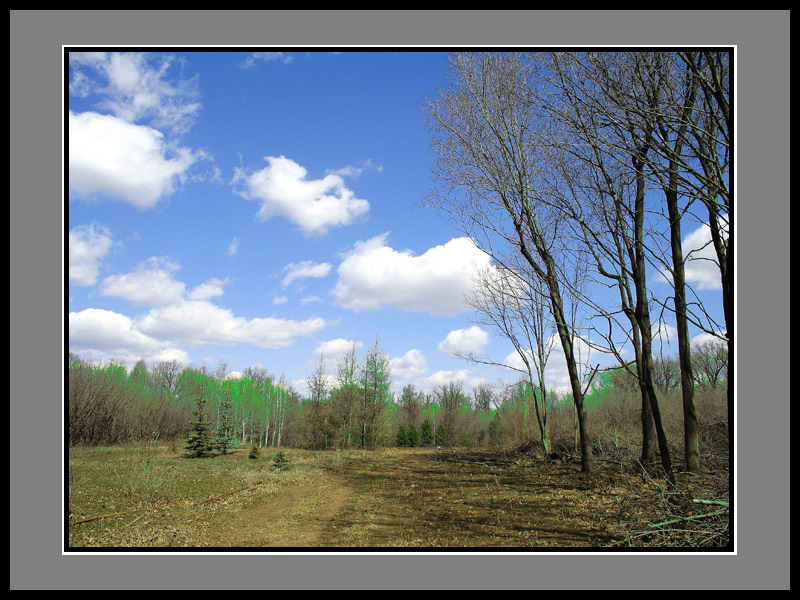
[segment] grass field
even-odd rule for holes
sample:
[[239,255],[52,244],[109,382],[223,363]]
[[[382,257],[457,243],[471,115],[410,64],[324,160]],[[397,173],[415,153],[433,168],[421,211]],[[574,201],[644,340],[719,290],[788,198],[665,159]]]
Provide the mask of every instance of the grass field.
[[[249,459],[247,447],[227,455],[201,459],[184,459],[181,446],[148,444],[69,449],[69,547],[86,547],[399,548],[529,547],[686,546],[718,547],[727,543],[728,515],[721,514],[689,520],[685,518],[719,512],[721,507],[692,502],[696,499],[727,499],[727,477],[712,469],[706,474],[678,473],[678,490],[667,490],[659,478],[646,478],[625,461],[598,460],[595,472],[582,475],[579,463],[572,457],[557,461],[540,458],[525,448],[513,450],[394,449],[329,451],[283,450],[292,462],[291,470],[273,471],[275,449],[263,448],[258,459]],[[677,518],[678,524],[653,528],[653,524]]]

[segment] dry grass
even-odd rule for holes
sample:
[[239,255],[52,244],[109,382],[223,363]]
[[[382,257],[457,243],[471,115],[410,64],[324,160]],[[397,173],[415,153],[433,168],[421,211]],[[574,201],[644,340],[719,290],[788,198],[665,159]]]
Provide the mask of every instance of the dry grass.
[[[170,442],[70,449],[68,483],[70,547],[306,547],[393,548],[668,547],[721,549],[729,546],[729,516],[723,506],[699,503],[694,500],[729,501],[727,398],[723,390],[697,394],[702,473],[682,472],[682,412],[679,393],[661,397],[662,412],[677,478],[677,489],[668,489],[655,466],[645,473],[638,462],[641,440],[638,398],[621,394],[589,415],[596,469],[583,475],[572,437],[571,414],[552,414],[552,436],[559,460],[549,460],[538,442],[505,437],[505,446],[498,449],[396,449],[325,451],[282,449],[294,467],[275,473],[273,461],[278,449],[263,448],[258,459],[248,459],[248,446],[225,456],[191,460],[183,458],[182,444]],[[82,519],[118,513],[124,514],[77,524]]]

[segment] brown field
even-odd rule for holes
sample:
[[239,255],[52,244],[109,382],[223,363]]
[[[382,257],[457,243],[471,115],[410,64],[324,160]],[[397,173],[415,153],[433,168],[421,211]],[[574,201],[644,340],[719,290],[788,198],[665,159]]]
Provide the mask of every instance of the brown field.
[[[668,490],[656,474],[645,476],[624,458],[598,457],[594,473],[582,474],[578,460],[568,454],[555,461],[540,457],[530,447],[511,450],[433,449],[429,448],[328,451],[284,450],[294,465],[290,471],[273,472],[272,459],[277,450],[264,448],[258,459],[249,459],[245,448],[228,455],[204,459],[184,459],[180,446],[151,444],[102,448],[74,448],[70,449],[68,547],[123,547],[360,548],[514,548],[551,547],[690,546],[716,548],[728,544],[728,516],[721,506],[695,503],[693,499],[727,500],[728,476],[724,464],[710,465],[705,474],[677,473],[677,490]],[[656,523],[677,519],[677,523],[656,527]],[[722,513],[686,521],[686,517]]]

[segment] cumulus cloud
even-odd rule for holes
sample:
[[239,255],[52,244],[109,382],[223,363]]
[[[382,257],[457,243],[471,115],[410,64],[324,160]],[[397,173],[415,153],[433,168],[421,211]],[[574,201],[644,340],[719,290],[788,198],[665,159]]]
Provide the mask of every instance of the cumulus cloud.
[[324,235],[330,227],[349,225],[369,210],[369,203],[365,200],[357,198],[353,192],[346,187],[341,176],[329,174],[321,179],[307,179],[307,170],[295,162],[283,156],[277,157],[267,156],[268,167],[247,175],[242,169],[237,169],[232,183],[240,185],[237,193],[245,198],[258,200],[262,205],[256,216],[263,222],[275,216],[282,216],[299,226],[306,235]]
[[315,335],[327,325],[322,318],[311,318],[301,321],[282,319],[273,317],[248,319],[234,316],[232,311],[202,300],[183,300],[177,303],[151,309],[149,313],[137,321],[137,328],[144,334],[195,346],[212,343],[223,344],[247,343],[261,348],[274,349],[285,348],[292,344],[295,338]]
[[[682,242],[682,251],[685,258],[685,275],[687,284],[693,284],[700,290],[721,290],[721,280],[718,262],[711,235],[711,227],[707,224],[703,224],[685,237]],[[657,274],[657,281],[672,283],[672,275],[667,271],[662,271]],[[722,227],[722,233],[723,239],[728,240],[727,228]]]
[[423,354],[417,349],[411,349],[402,356],[390,359],[389,364],[392,376],[398,379],[409,379],[421,376],[428,371],[427,361]]
[[194,125],[201,108],[197,76],[190,78],[170,78],[169,73],[172,66],[178,61],[175,56],[149,53],[134,53],[77,52],[68,54],[72,77],[70,84],[70,93],[82,97],[96,93],[101,99],[96,106],[127,122],[133,122],[147,119],[154,127],[168,129],[176,134],[185,133]]
[[464,296],[471,289],[474,272],[480,269],[492,268],[490,258],[465,237],[455,238],[445,244],[437,246],[416,257],[411,251],[397,251],[386,244],[388,232],[365,241],[358,241],[337,269],[338,280],[332,294],[340,306],[356,311],[378,310],[386,305],[399,309],[420,312],[429,312],[435,315],[452,315],[469,310],[464,301]]
[[69,349],[85,359],[99,362],[115,359],[133,363],[143,357],[148,361],[177,360],[182,364],[189,364],[188,353],[178,348],[172,347],[169,343],[141,333],[131,319],[124,315],[103,309],[86,309],[79,312],[69,312]]
[[[553,346],[545,368],[545,383],[548,388],[553,388],[559,391],[570,391],[571,387],[566,358],[558,336],[554,334],[545,345]],[[592,348],[586,341],[576,338],[573,344],[576,356],[576,360],[583,364],[593,364],[600,353]],[[502,362],[507,365],[524,372],[526,371],[526,365],[516,350],[507,355]],[[533,365],[534,353],[530,348],[524,351],[535,373],[535,369]]]
[[69,283],[82,286],[92,286],[96,283],[99,271],[99,261],[109,253],[112,243],[112,237],[110,231],[102,225],[93,224],[76,227],[70,230],[68,238],[68,253]]
[[168,147],[161,132],[146,126],[132,124],[113,116],[89,112],[77,114],[70,111],[68,127],[69,143],[69,187],[72,192],[83,198],[105,197],[126,202],[142,209],[153,208],[162,199],[170,196],[188,168],[194,163],[195,159],[189,149],[177,147]]
[[284,296],[278,296],[273,299],[273,304],[278,305],[288,302],[288,297]]
[[453,330],[438,344],[437,349],[441,352],[449,354],[460,353],[479,353],[489,341],[489,334],[476,325],[469,328]]
[[165,361],[163,362],[175,361],[182,365],[189,365],[191,361],[187,352],[176,348],[169,348],[158,352],[152,357],[152,361],[159,362]]
[[459,370],[441,370],[437,371],[428,377],[417,381],[420,388],[427,389],[431,389],[447,385],[452,382],[457,383],[461,382],[470,386],[475,385],[485,380],[479,379],[473,380],[470,376],[471,371],[467,369]]
[[669,344],[677,343],[677,329],[668,323],[661,321],[651,325],[652,338],[654,343]]
[[331,263],[315,263],[312,261],[308,260],[297,263],[290,263],[284,267],[283,271],[287,273],[282,282],[283,287],[287,287],[295,280],[307,278],[321,278],[327,276],[331,269]]
[[155,306],[173,303],[178,301],[182,298],[185,291],[185,284],[173,278],[173,274],[179,267],[175,264],[162,257],[152,257],[140,265],[133,271],[126,274],[109,276],[101,283],[100,292],[102,296],[122,298],[140,306]]
[[312,296],[308,296],[301,299],[300,302],[301,305],[305,305],[310,303],[315,302],[321,301],[321,298],[317,296],[313,295]]
[[320,342],[313,352],[313,354],[322,356],[327,359],[334,359],[339,358],[347,354],[354,345],[357,350],[363,348],[363,343],[358,341],[348,340],[341,338]]
[[224,295],[224,287],[230,283],[229,277],[223,280],[216,278],[212,278],[207,281],[197,286],[188,294],[188,298],[192,300],[208,300],[214,297]]
[[[727,345],[727,340],[722,340],[719,336],[710,334],[711,333],[702,332],[691,339],[691,345],[694,346],[710,343],[710,344]],[[727,332],[723,331],[718,334],[724,336],[725,336]]]

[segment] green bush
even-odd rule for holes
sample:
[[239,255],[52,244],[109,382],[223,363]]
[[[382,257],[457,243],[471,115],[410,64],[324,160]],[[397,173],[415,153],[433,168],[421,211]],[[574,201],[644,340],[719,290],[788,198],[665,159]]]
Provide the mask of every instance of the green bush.
[[273,468],[275,472],[278,472],[288,470],[292,467],[291,462],[288,458],[283,451],[279,450],[273,458]]
[[397,447],[406,447],[408,444],[408,439],[406,430],[405,426],[401,425],[399,429],[397,434],[396,441]]

